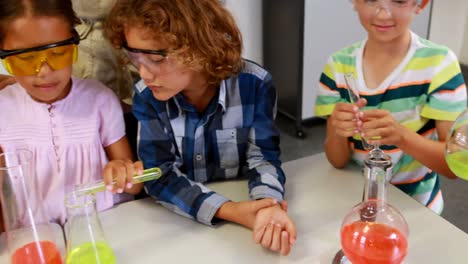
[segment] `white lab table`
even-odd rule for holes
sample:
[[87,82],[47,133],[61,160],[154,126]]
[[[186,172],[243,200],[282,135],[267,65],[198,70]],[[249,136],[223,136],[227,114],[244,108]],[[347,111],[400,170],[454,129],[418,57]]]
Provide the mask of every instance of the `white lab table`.
[[[286,197],[289,203],[289,213],[295,221],[298,231],[298,239],[290,255],[285,257],[263,249],[252,240],[252,231],[231,223],[223,223],[213,228],[195,222],[173,213],[156,204],[150,199],[139,200],[123,204],[99,214],[108,240],[115,252],[119,263],[224,263],[305,263],[309,264],[320,263],[329,264],[340,247],[339,233],[341,221],[346,213],[362,199],[363,179],[360,173],[360,169],[354,166],[341,171],[331,167],[323,153],[286,163],[282,165],[287,176]],[[407,220],[410,228],[409,251],[405,263],[418,264],[434,263],[435,264],[468,263],[468,235],[391,185],[389,192],[390,203],[399,209]],[[247,182],[243,180],[210,184],[209,187],[236,201],[248,199]]]

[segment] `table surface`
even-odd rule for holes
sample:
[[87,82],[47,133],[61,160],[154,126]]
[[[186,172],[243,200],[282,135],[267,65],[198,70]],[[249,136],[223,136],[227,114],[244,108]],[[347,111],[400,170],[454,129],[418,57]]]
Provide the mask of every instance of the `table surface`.
[[[123,204],[99,214],[109,243],[113,247],[119,263],[290,263],[331,263],[335,254],[340,248],[339,232],[342,219],[361,199],[364,179],[356,165],[340,171],[330,166],[324,154],[316,155],[285,163],[283,167],[287,176],[286,197],[289,203],[289,212],[296,224],[298,231],[298,239],[290,255],[285,257],[264,249],[253,241],[251,231],[241,226],[231,223],[223,223],[211,228],[180,216],[156,204],[150,199],[139,200]],[[409,251],[404,263],[468,263],[468,235],[391,185],[389,189],[389,202],[403,213],[410,227]],[[247,181],[242,180],[209,184],[209,187],[235,201],[248,199]]]
[[[286,163],[282,166],[287,176],[286,195],[289,205],[289,213],[294,220],[298,230],[298,239],[290,255],[285,257],[269,251],[254,243],[251,231],[241,226],[231,223],[223,223],[213,227],[203,225],[173,213],[155,203],[150,198],[122,204],[100,214],[101,221],[108,241],[116,254],[118,263],[227,263],[305,263],[309,264],[320,263],[329,264],[340,247],[339,233],[341,222],[346,213],[361,200],[364,180],[356,166],[341,170],[331,168],[323,153]],[[391,185],[389,189],[389,201],[403,213],[410,227],[409,250],[405,263],[435,263],[468,263],[468,235]],[[209,187],[235,201],[248,199],[247,181],[241,180],[209,184]],[[0,263],[8,263],[8,253],[6,249],[5,237],[3,233],[0,237]],[[60,249],[64,254],[63,232],[57,224],[53,228],[59,242]]]

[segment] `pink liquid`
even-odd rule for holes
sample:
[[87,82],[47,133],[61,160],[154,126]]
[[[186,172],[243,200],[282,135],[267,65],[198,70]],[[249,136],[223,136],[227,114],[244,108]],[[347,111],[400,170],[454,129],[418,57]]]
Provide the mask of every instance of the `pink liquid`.
[[344,227],[341,234],[341,242],[343,251],[349,260],[354,264],[398,264],[402,262],[406,255],[408,245],[406,237],[398,230],[390,226],[382,224],[365,222],[354,222]]
[[48,241],[41,241],[37,244],[34,242],[29,243],[20,248],[15,251],[11,258],[11,264],[35,264],[42,263],[41,258],[39,253],[41,250],[47,264],[62,264],[61,256],[54,242]]

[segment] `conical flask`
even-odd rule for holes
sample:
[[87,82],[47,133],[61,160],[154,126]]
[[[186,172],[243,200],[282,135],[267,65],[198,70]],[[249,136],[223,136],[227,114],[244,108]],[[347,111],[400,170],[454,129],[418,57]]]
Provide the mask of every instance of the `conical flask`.
[[387,187],[392,174],[392,163],[390,157],[378,148],[374,148],[369,154],[367,158],[364,162],[364,173],[366,177],[363,202],[355,206],[345,217],[342,223],[341,230],[341,243],[342,249],[347,259],[340,263],[347,263],[360,264],[364,263],[385,264],[397,264],[401,263],[407,254],[408,244],[407,240],[409,233],[408,225],[400,212],[396,209],[387,203]]
[[0,153],[0,188],[2,209],[9,253],[12,264],[62,264],[62,258],[56,244],[55,237],[49,224],[49,219],[43,207],[43,202],[40,196],[41,191],[40,186],[36,184],[33,178],[33,170],[31,162],[32,154],[29,150],[16,150],[18,151]]
[[67,210],[67,215],[68,221],[66,225],[67,249],[67,253],[66,264],[115,264],[115,256],[111,248],[107,242],[97,213],[95,195],[72,192],[66,195],[65,202]]
[[447,141],[445,158],[450,169],[459,177],[464,180],[468,180],[468,108],[457,118],[452,127]]

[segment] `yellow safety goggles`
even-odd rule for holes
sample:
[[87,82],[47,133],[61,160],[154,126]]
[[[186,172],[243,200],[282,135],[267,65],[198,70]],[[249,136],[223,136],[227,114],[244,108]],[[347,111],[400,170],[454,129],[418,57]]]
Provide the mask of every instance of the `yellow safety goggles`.
[[46,63],[54,70],[59,70],[67,67],[73,64],[77,58],[77,46],[80,40],[78,33],[73,30],[73,36],[66,40],[46,45],[23,49],[15,50],[0,50],[0,57],[5,67],[9,73],[15,76],[29,76],[38,74],[43,64]]

